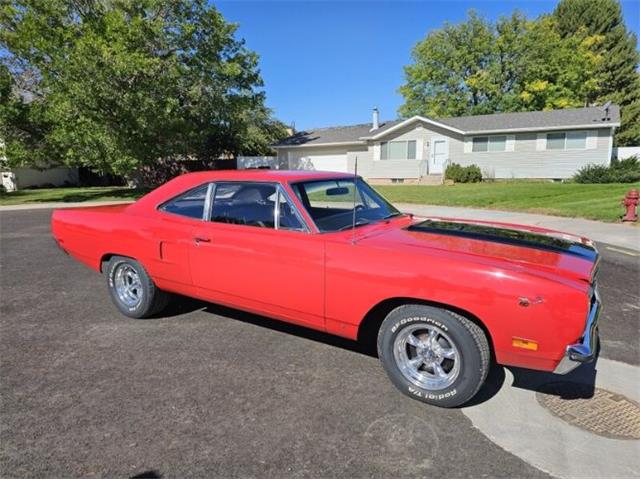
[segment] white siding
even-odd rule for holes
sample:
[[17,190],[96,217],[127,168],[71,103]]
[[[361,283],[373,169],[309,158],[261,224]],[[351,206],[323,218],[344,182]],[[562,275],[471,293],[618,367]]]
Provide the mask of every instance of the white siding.
[[614,154],[615,158],[620,159],[625,159],[633,156],[637,156],[640,160],[640,146],[636,146],[634,147],[622,147],[614,148]]
[[68,185],[77,185],[79,180],[78,168],[69,167],[59,167],[43,170],[38,170],[30,168],[19,167],[11,170],[15,175],[16,179],[16,185],[18,189],[31,187],[48,186],[52,185],[58,187]]
[[237,168],[240,169],[256,168],[261,167],[268,167],[272,169],[278,168],[278,157],[272,156],[238,156],[236,160],[237,160]]
[[610,161],[609,154],[610,129],[590,130],[587,139],[587,148],[572,150],[546,150],[546,133],[527,133],[515,135],[514,151],[496,152],[475,152],[465,153],[463,149],[450,149],[451,161],[465,166],[475,164],[480,167],[485,177],[492,178],[555,178],[559,179],[570,178],[582,167],[589,164],[609,165]]
[[[610,163],[611,129],[607,128],[589,130],[587,141],[587,148],[578,150],[546,150],[546,132],[534,132],[507,135],[506,152],[472,152],[471,136],[463,136],[433,125],[419,125],[413,124],[402,130],[393,133],[377,141],[370,141],[368,145],[355,145],[339,147],[315,147],[279,149],[280,168],[311,168],[303,159],[311,154],[320,155],[347,154],[347,169],[353,173],[356,155],[358,159],[358,173],[365,178],[383,179],[398,178],[416,179],[428,172],[427,166],[433,139],[442,136],[449,138],[449,163],[457,163],[464,166],[475,164],[479,166],[486,178],[570,178],[582,167],[588,164],[608,165]],[[380,160],[380,141],[405,140],[416,140],[416,160]]]

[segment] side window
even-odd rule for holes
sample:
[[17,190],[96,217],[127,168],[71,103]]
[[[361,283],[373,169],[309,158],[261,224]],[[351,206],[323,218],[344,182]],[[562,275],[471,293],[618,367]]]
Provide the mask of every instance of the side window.
[[278,194],[279,202],[279,209],[278,228],[282,230],[288,230],[305,231],[305,228],[296,214],[294,208],[283,194]]
[[[349,210],[353,208],[354,200],[354,186],[352,181],[329,180],[331,181],[322,181],[310,183],[306,188],[306,192],[310,207],[314,209],[336,209]],[[363,205],[363,201],[360,196],[360,192],[356,190],[356,206]]]
[[160,207],[160,210],[171,213],[191,218],[202,219],[204,210],[206,195],[207,195],[208,185],[203,185],[199,187],[188,191],[171,200]]
[[267,228],[274,228],[276,187],[270,184],[233,182],[225,183],[216,183],[211,216],[211,221],[215,222]]

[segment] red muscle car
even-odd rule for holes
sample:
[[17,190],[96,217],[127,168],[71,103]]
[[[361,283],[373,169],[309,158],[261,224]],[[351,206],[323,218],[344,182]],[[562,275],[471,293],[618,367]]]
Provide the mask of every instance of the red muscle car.
[[535,227],[439,218],[419,218],[400,212],[361,179],[348,174],[300,171],[247,170],[198,172],[177,177],[132,204],[56,210],[52,218],[52,232],[61,249],[106,277],[111,298],[122,314],[134,318],[149,317],[161,311],[173,293],[199,298],[364,342],[375,341],[381,363],[394,384],[404,393],[424,402],[447,407],[460,405],[473,398],[483,383],[491,363],[564,373],[595,358],[598,340],[597,321],[601,306],[595,283],[598,253],[588,239]]

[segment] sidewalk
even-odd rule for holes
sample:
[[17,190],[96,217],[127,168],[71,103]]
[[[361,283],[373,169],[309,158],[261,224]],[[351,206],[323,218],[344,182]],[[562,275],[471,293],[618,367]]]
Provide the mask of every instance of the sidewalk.
[[53,202],[31,203],[12,205],[8,205],[0,206],[0,212],[9,211],[29,210],[38,209],[55,209],[68,208],[85,207],[120,204],[132,203],[134,200],[114,200],[108,201],[96,201],[74,202]]
[[[607,223],[577,218],[559,217],[519,212],[512,212],[495,210],[413,204],[395,204],[401,211],[413,213],[420,216],[435,216],[482,220],[531,225],[567,232],[590,238],[595,241],[609,244],[615,246],[640,252],[640,227],[626,224]],[[114,201],[24,204],[18,205],[0,206],[0,212],[36,209],[45,209],[83,207],[129,203],[131,201],[113,200]]]
[[410,204],[395,204],[401,211],[413,213],[420,216],[438,216],[481,220],[530,225],[557,230],[586,237],[598,242],[605,243],[627,249],[640,251],[640,227],[627,224],[615,224],[577,218],[558,217],[536,214],[472,208]]

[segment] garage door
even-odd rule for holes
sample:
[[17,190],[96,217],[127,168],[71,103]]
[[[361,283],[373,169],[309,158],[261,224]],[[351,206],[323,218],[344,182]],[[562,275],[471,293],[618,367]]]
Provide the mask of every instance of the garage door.
[[347,172],[347,154],[342,155],[312,155],[304,157],[304,162],[305,168],[313,170],[322,171]]

